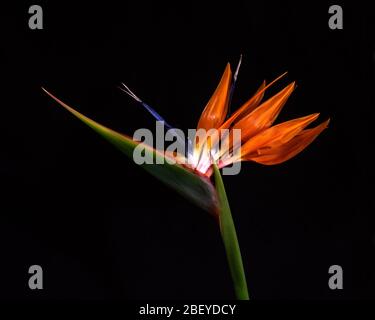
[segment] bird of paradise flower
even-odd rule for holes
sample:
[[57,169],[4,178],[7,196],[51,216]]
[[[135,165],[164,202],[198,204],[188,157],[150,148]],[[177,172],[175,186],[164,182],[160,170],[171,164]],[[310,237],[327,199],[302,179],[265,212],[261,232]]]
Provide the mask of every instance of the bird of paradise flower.
[[[176,164],[166,161],[156,161],[151,164],[142,164],[143,168],[166,184],[197,205],[210,213],[217,219],[224,245],[237,299],[248,300],[249,296],[241,254],[236,232],[222,178],[219,169],[239,161],[252,161],[266,165],[272,165],[282,163],[295,156],[310,144],[328,125],[329,119],[315,127],[306,129],[308,125],[318,118],[318,113],[291,120],[273,126],[273,124],[295,87],[294,81],[273,96],[262,102],[266,90],[286,74],[284,74],[268,84],[264,81],[255,94],[238,109],[227,117],[241,62],[241,58],[233,76],[229,62],[217,87],[202,113],[196,129],[229,129],[229,134],[222,139],[230,139],[229,148],[223,151],[217,148],[217,144],[223,141],[213,141],[197,144],[194,140],[189,142],[194,144],[193,150],[198,151],[197,160],[191,165],[186,165],[187,161],[184,155],[178,155]],[[130,137],[112,130],[90,119],[69,106],[43,88],[45,92],[67,110],[118,148],[131,158],[134,150],[140,143]],[[157,112],[133,93],[125,84],[122,90],[136,100],[158,120],[163,122],[167,127],[172,128]],[[168,153],[148,147],[156,159],[163,160],[172,156]],[[239,145],[235,145],[231,136],[234,129],[241,129],[241,139]],[[237,148],[241,148],[239,153],[228,152]]]

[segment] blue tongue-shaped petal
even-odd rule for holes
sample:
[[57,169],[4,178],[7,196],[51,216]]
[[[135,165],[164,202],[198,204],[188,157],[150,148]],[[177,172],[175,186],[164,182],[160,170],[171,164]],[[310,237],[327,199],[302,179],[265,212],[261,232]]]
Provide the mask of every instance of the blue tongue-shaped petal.
[[169,129],[173,129],[173,127],[157,112],[150,106],[146,103],[143,101],[130,90],[129,87],[123,83],[121,84],[125,87],[123,88],[119,87],[120,91],[121,90],[127,94],[142,105],[154,118],[158,121],[164,122],[164,125]]
[[186,139],[179,134],[178,131],[176,131],[174,127],[169,124],[161,115],[150,106],[142,100],[136,95],[135,95],[133,91],[131,91],[129,87],[123,83],[122,84],[124,88],[119,87],[119,89],[126,93],[127,94],[135,100],[141,105],[158,121],[159,121],[163,122],[165,127],[170,130],[172,130],[177,139],[177,140],[184,148],[185,152],[185,156],[186,156],[191,147],[191,143],[192,143],[189,137]]

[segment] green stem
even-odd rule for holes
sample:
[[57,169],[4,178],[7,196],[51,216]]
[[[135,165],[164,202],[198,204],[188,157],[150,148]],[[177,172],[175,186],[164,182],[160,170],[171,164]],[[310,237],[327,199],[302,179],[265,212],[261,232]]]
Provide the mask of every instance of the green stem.
[[214,169],[215,185],[219,201],[219,211],[220,229],[228,261],[235,292],[237,299],[242,300],[249,300],[248,290],[243,265],[242,258],[236,232],[224,186],[222,178],[218,167],[214,164]]

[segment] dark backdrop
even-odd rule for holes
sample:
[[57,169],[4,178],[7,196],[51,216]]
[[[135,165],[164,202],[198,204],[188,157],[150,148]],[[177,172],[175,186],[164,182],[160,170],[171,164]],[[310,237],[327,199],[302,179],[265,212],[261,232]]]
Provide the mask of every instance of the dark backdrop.
[[[79,5],[73,2],[39,2],[44,10],[44,30],[29,30],[27,9],[33,2],[1,7],[0,73],[1,85],[0,213],[1,297],[29,299],[49,298],[110,299],[146,298],[233,298],[232,286],[218,229],[210,216],[192,205],[136,166],[118,151],[64,110],[41,91],[42,85],[80,111],[106,125],[129,134],[139,127],[154,127],[154,119],[116,87],[121,81],[125,82],[175,126],[183,129],[194,128],[205,104],[215,88],[227,61],[235,65],[241,52],[244,58],[233,102],[237,106],[249,98],[264,78],[269,81],[287,70],[289,75],[271,90],[271,94],[295,79],[298,86],[280,116],[279,121],[321,111],[321,120],[331,117],[331,125],[307,150],[286,163],[270,167],[249,163],[243,164],[240,175],[224,177],[242,251],[251,296],[258,299],[307,298],[375,298],[375,227],[373,193],[371,180],[373,157],[372,123],[374,116],[374,18],[364,4],[340,2],[344,10],[344,30],[329,30],[328,25],[328,6],[334,3],[252,1],[217,3],[205,6],[189,2],[165,4],[140,1]],[[44,290],[32,291],[27,286],[29,265],[40,264],[44,271]],[[328,267],[335,264],[342,265],[344,272],[344,290],[331,291],[328,287]]]

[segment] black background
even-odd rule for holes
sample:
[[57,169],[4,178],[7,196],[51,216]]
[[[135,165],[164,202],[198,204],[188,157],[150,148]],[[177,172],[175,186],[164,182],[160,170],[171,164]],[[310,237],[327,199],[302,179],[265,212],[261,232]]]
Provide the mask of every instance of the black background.
[[[295,79],[298,85],[277,122],[321,111],[321,121],[331,117],[331,125],[307,150],[286,163],[271,167],[250,163],[243,164],[240,175],[224,177],[242,251],[251,298],[260,299],[311,299],[375,298],[375,227],[373,193],[371,182],[373,158],[372,122],[374,118],[374,18],[365,4],[341,2],[344,12],[344,30],[328,29],[328,7],[335,3],[247,1],[205,5],[188,2],[169,4],[145,1],[92,4],[79,7],[77,3],[49,1],[18,4],[1,8],[0,72],[1,86],[0,212],[1,298],[17,299],[77,298],[82,299],[132,299],[136,298],[173,299],[195,298],[234,299],[231,281],[217,225],[209,215],[192,205],[142,170],[41,92],[42,85],[76,109],[110,127],[131,135],[137,127],[154,127],[154,119],[116,87],[123,81],[175,126],[184,129],[195,127],[202,110],[217,84],[227,62],[234,68],[241,53],[244,57],[233,102],[236,107],[251,96],[264,78],[269,81],[288,70],[288,76],[271,90],[270,95]],[[28,267],[34,264],[42,265],[44,272],[44,290],[32,291],[28,288]],[[44,11],[44,30],[28,29],[28,7],[33,4],[41,4]],[[344,289],[332,291],[328,287],[328,267],[335,264],[342,265],[344,272]]]

